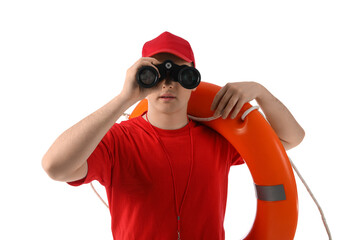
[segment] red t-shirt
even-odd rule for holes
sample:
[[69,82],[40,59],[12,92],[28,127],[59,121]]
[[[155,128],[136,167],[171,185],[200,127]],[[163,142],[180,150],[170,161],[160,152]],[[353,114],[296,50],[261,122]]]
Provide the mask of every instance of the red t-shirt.
[[225,234],[223,225],[227,199],[228,177],[230,166],[244,164],[243,160],[233,146],[223,137],[219,133],[208,127],[192,120],[184,127],[176,130],[166,130],[154,127],[156,131],[171,157],[171,167],[165,153],[149,123],[140,116],[129,120],[114,124],[87,160],[88,166],[87,176],[83,179],[67,183],[73,186],[89,183],[94,180],[98,180],[106,189],[111,217],[111,227],[114,240],[178,239],[178,224],[173,179],[171,169],[172,165],[179,209],[187,185],[190,169],[191,157],[189,124],[192,130],[194,154],[193,166],[188,189],[180,213],[180,239],[197,240],[225,240]]

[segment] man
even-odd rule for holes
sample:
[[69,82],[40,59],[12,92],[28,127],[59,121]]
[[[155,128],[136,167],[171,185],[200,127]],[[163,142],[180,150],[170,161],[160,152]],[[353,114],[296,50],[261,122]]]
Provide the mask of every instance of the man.
[[[193,89],[186,89],[169,77],[163,79],[153,88],[141,88],[136,81],[137,70],[144,65],[154,67],[168,59],[179,65],[196,66],[191,46],[187,41],[168,32],[164,32],[156,38],[144,44],[142,56],[135,64],[128,69],[121,93],[105,105],[73,126],[58,137],[43,158],[42,166],[51,178],[76,186],[98,180],[106,189],[112,221],[111,226],[113,235],[115,240],[128,239],[224,239],[223,223],[227,198],[228,174],[230,166],[244,163],[243,159],[227,140],[213,130],[188,118],[187,113],[188,102]],[[284,105],[260,84],[253,82],[227,83],[217,94],[211,106],[217,116],[235,118],[245,102],[256,99],[286,150],[298,145],[304,137],[304,131]],[[117,119],[131,106],[146,97],[148,101],[148,110],[141,116],[116,124]]]

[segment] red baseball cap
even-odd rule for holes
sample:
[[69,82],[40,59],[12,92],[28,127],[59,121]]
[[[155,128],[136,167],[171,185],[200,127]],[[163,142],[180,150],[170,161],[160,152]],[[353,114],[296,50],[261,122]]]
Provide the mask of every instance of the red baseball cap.
[[173,54],[179,57],[188,62],[193,62],[195,68],[195,61],[193,52],[189,42],[184,39],[169,32],[165,31],[165,32],[161,34],[157,37],[145,43],[142,50],[142,57],[149,57],[153,55],[158,53],[165,52]]

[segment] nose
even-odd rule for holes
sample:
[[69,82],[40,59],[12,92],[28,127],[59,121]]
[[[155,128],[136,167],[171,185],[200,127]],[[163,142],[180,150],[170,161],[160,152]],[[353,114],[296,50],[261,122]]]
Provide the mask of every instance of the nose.
[[169,88],[173,87],[174,83],[173,79],[170,77],[166,77],[168,78],[163,79],[161,83],[162,83],[163,88],[167,87],[171,87]]

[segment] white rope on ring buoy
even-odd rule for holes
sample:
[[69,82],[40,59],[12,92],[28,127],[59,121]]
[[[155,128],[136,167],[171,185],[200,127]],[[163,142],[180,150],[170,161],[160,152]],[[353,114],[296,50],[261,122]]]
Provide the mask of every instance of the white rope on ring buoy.
[[297,174],[303,184],[313,200],[319,211],[325,228],[328,235],[329,239],[330,240],[332,239],[330,231],[323,212],[322,209],[319,204],[312,192],[305,181],[300,173],[293,162],[289,156],[288,157],[293,168]]
[[[198,121],[210,121],[215,120],[222,116],[221,114],[218,116],[214,116],[206,118],[195,117],[195,116],[189,115],[187,116],[193,120]],[[259,107],[257,106],[253,106],[247,110],[243,113],[241,117],[241,118],[243,122],[245,118],[246,118],[248,114],[254,110],[259,109]]]
[[[293,168],[301,181],[310,195],[317,207],[319,211],[322,218],[323,223],[329,238],[329,240],[332,240],[331,234],[323,212],[318,202],[310,189],[300,173],[289,156],[288,157]],[[197,117],[190,115],[187,116],[190,118],[196,121],[210,121],[218,119],[222,115],[209,117],[207,118],[203,118]],[[258,110],[260,108],[257,106],[253,106],[248,109],[242,114],[241,118],[242,122],[247,116],[250,113],[254,110]],[[107,208],[110,208],[107,204],[97,192],[91,181],[91,186],[94,191]],[[125,113],[124,113],[120,116],[124,116],[128,119],[130,115],[131,114]],[[266,117],[260,112],[258,111],[266,120],[267,121]]]

